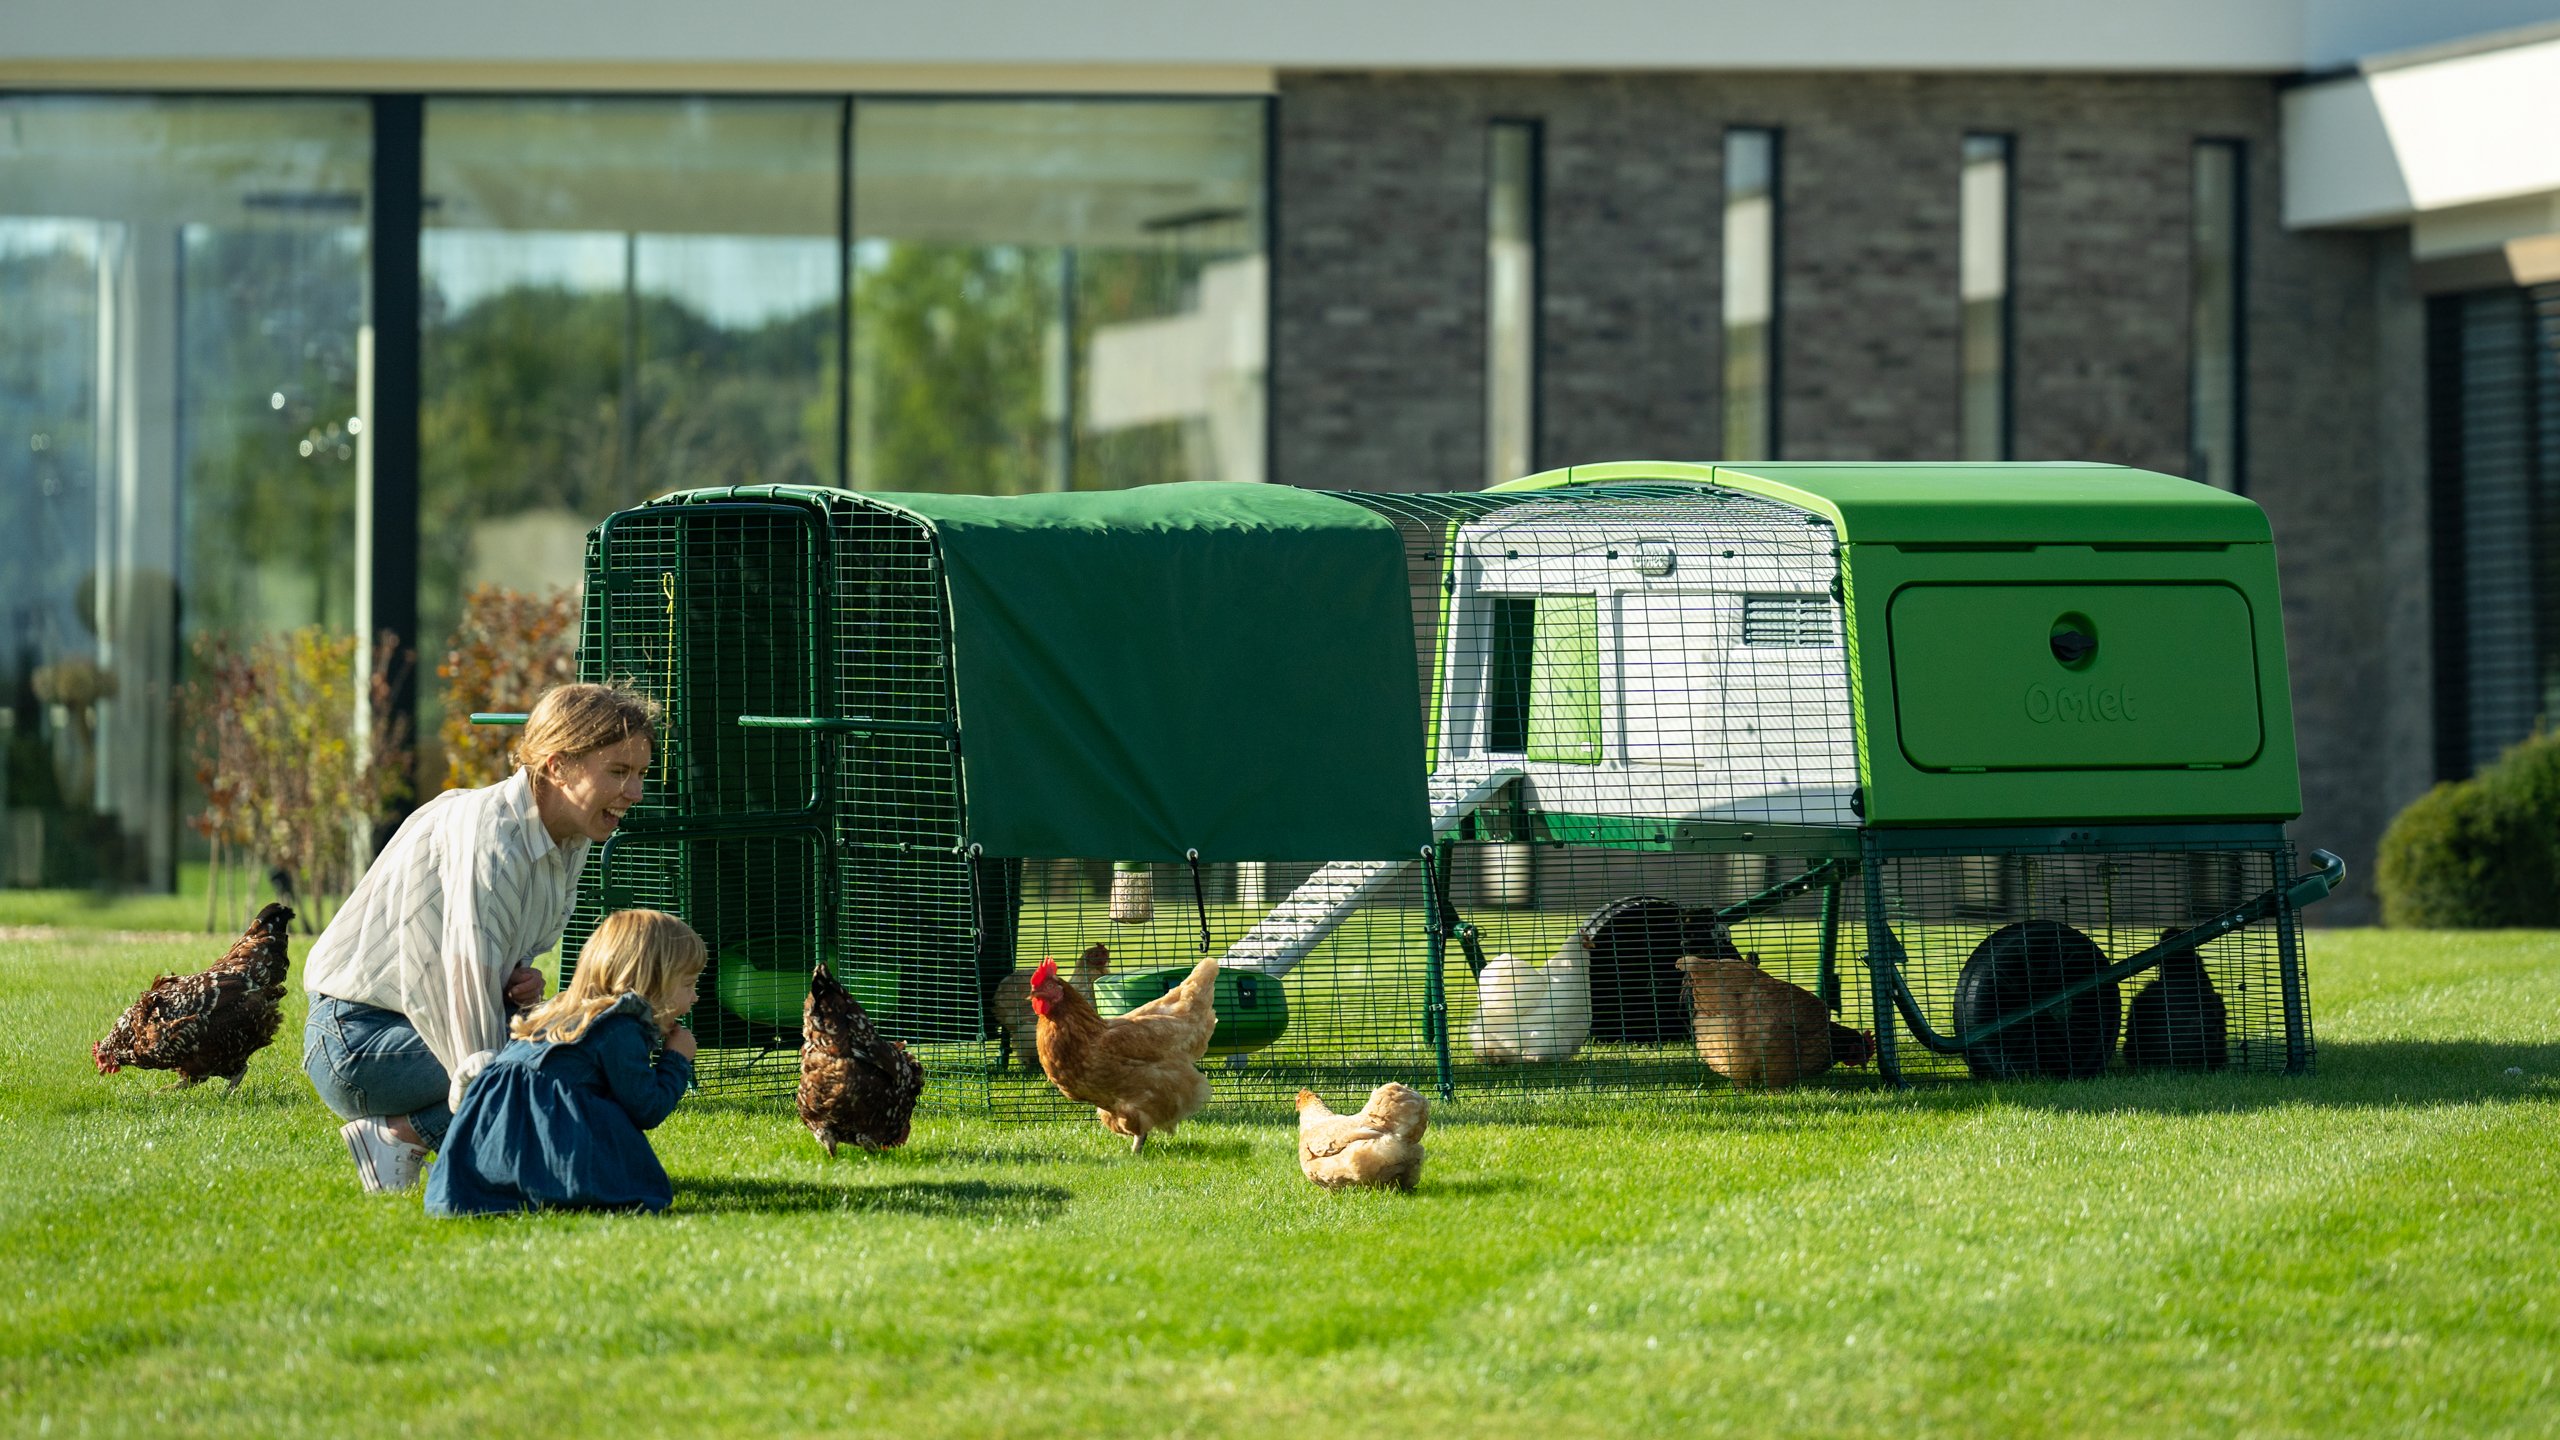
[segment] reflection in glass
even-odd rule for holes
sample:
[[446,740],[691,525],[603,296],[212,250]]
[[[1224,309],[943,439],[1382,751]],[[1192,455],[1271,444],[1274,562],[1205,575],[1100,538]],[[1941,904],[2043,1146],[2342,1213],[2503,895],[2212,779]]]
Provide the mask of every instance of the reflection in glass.
[[1497,121],[1488,128],[1487,299],[1487,484],[1496,484],[1531,473],[1535,466],[1535,363],[1538,256],[1537,207],[1539,128],[1535,122]]
[[[585,532],[610,512],[672,490],[736,483],[834,484],[839,474],[836,367],[841,353],[840,192],[841,101],[540,100],[432,99],[426,108],[422,296],[420,624],[430,664],[446,650],[465,590],[480,583],[533,593],[580,583]],[[422,686],[420,735],[433,736],[441,714],[435,685]]]
[[1255,101],[985,101],[900,100],[857,101],[854,122],[851,480],[858,488],[1007,494],[1191,479],[1262,480],[1264,472],[1263,102]]
[[2201,141],[2194,146],[2191,269],[2191,479],[2236,491],[2243,487],[2241,412],[2241,255],[2243,158],[2239,141]]
[[1777,453],[1777,271],[1779,131],[1743,128],[1726,133],[1723,288],[1725,428],[1723,458],[1730,461],[1771,460]]
[[2011,165],[2011,136],[1977,134],[1964,137],[1960,190],[1960,270],[1962,394],[1960,454],[1966,460],[1996,461],[2010,459]]
[[185,738],[172,731],[172,700],[184,676],[186,635],[245,634],[352,621],[358,334],[363,324],[370,119],[362,101],[22,97],[0,100],[0,524],[17,545],[0,574],[0,813],[0,885],[173,884],[180,853]]

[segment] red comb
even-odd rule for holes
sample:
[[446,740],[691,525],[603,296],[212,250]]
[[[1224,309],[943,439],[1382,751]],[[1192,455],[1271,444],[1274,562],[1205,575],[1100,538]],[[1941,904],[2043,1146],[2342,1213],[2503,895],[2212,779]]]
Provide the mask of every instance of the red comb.
[[1042,988],[1056,979],[1058,968],[1054,958],[1045,958],[1035,970],[1031,981],[1033,988]]

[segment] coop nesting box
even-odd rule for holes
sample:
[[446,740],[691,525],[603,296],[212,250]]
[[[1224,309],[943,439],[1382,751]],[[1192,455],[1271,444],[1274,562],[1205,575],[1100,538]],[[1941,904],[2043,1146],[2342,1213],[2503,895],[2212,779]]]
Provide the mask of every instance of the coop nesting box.
[[[592,537],[582,674],[630,678],[669,706],[657,791],[589,871],[577,933],[614,905],[663,904],[705,931],[721,967],[696,1018],[712,1084],[788,1085],[794,970],[831,963],[927,1061],[934,1102],[1070,1114],[1028,1069],[998,993],[1018,967],[1106,948],[1105,1010],[1139,1002],[1208,946],[1262,1001],[1211,1062],[1221,1099],[1360,1091],[1385,1079],[1466,1089],[1712,1086],[1717,1055],[1681,960],[1747,957],[1851,1038],[1870,1029],[1881,1075],[2069,1076],[2148,1064],[2300,1070],[2312,1054],[2294,911],[2326,886],[2296,879],[2281,824],[2299,809],[2273,556],[2265,517],[2246,499],[2116,466],[1610,465],[1561,470],[1482,493],[1391,495],[1218,485],[1004,499],[769,488],[690,492],[614,516]],[[1108,904],[1113,862],[1147,862],[1151,907]]]

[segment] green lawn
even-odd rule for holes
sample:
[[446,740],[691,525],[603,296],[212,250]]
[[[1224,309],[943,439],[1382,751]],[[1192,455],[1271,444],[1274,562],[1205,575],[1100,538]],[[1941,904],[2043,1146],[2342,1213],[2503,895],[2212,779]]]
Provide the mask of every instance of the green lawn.
[[2310,952],[2321,1054],[2316,1078],[2226,1076],[1615,1102],[1468,1101],[1442,1109],[1418,1194],[1325,1196],[1299,1178],[1284,1125],[1196,1123],[1135,1162],[1093,1125],[926,1120],[905,1152],[831,1162],[777,1109],[690,1101],[659,1135],[680,1195],[674,1215],[430,1223],[411,1200],[366,1199],[286,1043],[259,1059],[242,1094],[156,1093],[156,1074],[94,1075],[85,1050],[153,969],[200,966],[207,945],[132,944],[92,927],[46,942],[0,941],[0,1428],[11,1434],[1288,1434],[2547,1434],[2560,1427],[2560,935],[2314,932]]

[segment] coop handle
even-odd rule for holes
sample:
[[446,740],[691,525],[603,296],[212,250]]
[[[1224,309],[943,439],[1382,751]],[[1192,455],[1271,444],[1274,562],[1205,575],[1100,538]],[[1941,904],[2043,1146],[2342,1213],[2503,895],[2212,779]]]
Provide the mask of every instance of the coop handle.
[[2322,867],[2317,873],[2298,879],[2286,892],[2287,901],[2297,909],[2322,900],[2342,885],[2347,868],[2342,858],[2323,849],[2314,849],[2311,858]]
[[473,725],[500,725],[509,726],[526,724],[530,716],[526,713],[481,712],[472,712],[469,718]]
[[878,720],[862,717],[847,718],[740,715],[735,721],[741,727],[808,731],[857,735],[890,734],[927,736],[948,739],[952,728],[945,722]]

